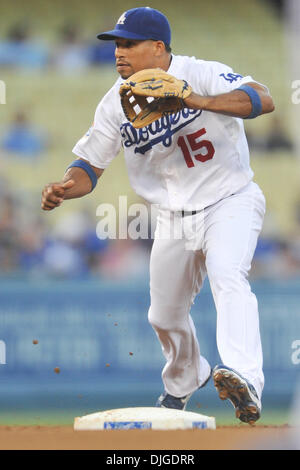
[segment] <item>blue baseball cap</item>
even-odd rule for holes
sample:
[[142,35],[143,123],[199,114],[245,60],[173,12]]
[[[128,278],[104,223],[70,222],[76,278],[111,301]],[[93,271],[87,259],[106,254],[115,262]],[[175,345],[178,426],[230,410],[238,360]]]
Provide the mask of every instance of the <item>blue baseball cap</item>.
[[121,38],[137,40],[162,40],[166,45],[170,45],[171,39],[171,30],[167,17],[157,10],[149,7],[141,7],[139,8],[135,8],[124,12],[120,17],[114,29],[97,35],[97,39],[108,40],[113,40],[116,38]]

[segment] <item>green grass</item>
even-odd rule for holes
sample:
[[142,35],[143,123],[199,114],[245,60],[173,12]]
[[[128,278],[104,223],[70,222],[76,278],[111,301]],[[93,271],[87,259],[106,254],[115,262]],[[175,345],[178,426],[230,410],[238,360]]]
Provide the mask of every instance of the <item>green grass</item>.
[[[69,410],[63,411],[55,410],[52,412],[41,410],[28,410],[20,412],[2,412],[0,415],[0,426],[8,425],[11,426],[72,426],[75,417],[83,415],[85,412],[82,410]],[[199,410],[195,409],[191,411],[202,413],[206,415],[215,417],[217,426],[246,426],[234,417],[233,409],[225,409],[222,411],[210,408]],[[258,423],[260,426],[279,426],[287,424],[289,421],[289,409],[284,409],[274,410],[273,408],[264,410],[261,418]],[[88,411],[87,414],[92,411]]]

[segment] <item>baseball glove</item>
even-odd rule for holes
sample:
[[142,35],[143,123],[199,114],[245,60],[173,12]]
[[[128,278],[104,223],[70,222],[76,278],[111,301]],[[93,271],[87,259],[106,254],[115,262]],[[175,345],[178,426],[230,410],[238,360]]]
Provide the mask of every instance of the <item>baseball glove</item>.
[[135,128],[140,128],[148,125],[166,114],[176,113],[184,107],[184,100],[191,94],[192,89],[185,80],[180,80],[167,73],[162,70],[158,69],[148,69],[140,71],[131,76],[125,83],[121,85],[119,92],[121,97],[121,104],[125,115]]

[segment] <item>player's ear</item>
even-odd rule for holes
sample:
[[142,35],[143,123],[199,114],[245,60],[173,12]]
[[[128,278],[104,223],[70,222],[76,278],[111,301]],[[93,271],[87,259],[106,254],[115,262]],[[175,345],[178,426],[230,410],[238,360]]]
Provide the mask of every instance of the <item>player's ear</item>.
[[166,52],[165,45],[163,41],[153,41],[154,45],[154,49],[155,53],[156,56],[160,56],[164,54]]

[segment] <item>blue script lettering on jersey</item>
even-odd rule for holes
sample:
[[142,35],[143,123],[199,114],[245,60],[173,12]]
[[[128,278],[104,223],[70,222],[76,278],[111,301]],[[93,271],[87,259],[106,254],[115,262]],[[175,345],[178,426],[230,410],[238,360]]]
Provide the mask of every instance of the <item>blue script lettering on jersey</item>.
[[226,81],[230,81],[231,84],[233,81],[237,81],[238,79],[243,78],[243,76],[239,74],[231,73],[227,73],[226,76],[224,73],[220,74],[219,75],[219,76],[224,78]]
[[[143,128],[136,129],[128,122],[122,125],[120,129],[124,147],[130,147],[136,144],[135,152],[143,155],[155,145],[161,143],[166,147],[170,147],[172,143],[172,138],[175,133],[192,122],[202,114],[202,110],[196,110],[185,108],[177,113],[166,115]],[[177,126],[181,118],[185,120]],[[150,138],[153,136],[157,136],[152,139]],[[146,143],[144,145],[138,146],[143,143]]]

